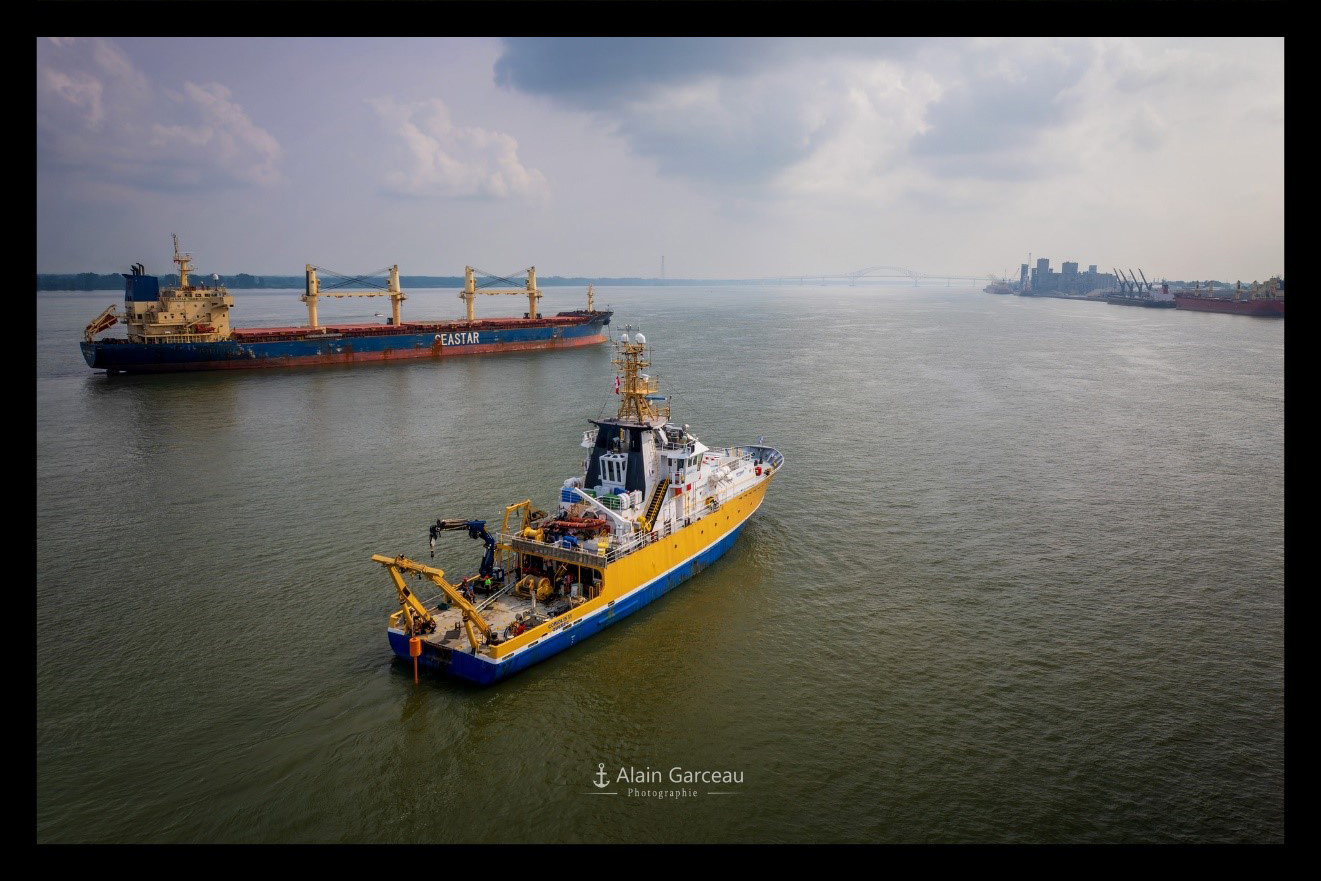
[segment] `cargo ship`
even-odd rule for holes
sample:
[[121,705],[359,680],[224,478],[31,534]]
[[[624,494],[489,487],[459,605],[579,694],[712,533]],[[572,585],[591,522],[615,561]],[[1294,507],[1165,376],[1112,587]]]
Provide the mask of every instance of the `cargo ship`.
[[[594,309],[592,286],[587,287],[587,308],[546,316],[539,313],[535,267],[528,269],[524,287],[511,290],[478,288],[474,268],[465,266],[465,289],[458,295],[466,302],[466,318],[446,321],[403,322],[400,305],[407,298],[400,286],[397,265],[390,268],[385,288],[364,292],[322,291],[317,267],[307,265],[302,301],[307,305],[308,326],[233,328],[229,321],[234,299],[223,285],[193,284],[191,255],[182,253],[174,236],[174,261],[178,267],[178,285],[164,287],[138,263],[126,274],[122,316],[112,304],[86,327],[81,347],[87,366],[112,374],[302,366],[429,358],[526,350],[564,348],[604,343],[612,311]],[[386,323],[319,323],[317,304],[323,298],[388,296],[392,309]],[[528,310],[523,317],[476,319],[474,303],[477,294],[512,294],[528,297]],[[96,337],[120,321],[126,326],[126,337]]]
[[371,559],[388,570],[400,606],[388,619],[387,634],[392,653],[421,667],[483,685],[499,681],[591,637],[670,591],[724,555],[761,504],[772,480],[785,463],[780,452],[762,442],[711,450],[683,425],[670,420],[668,397],[659,394],[659,382],[643,372],[650,364],[645,336],[625,332],[617,343],[615,392],[622,396],[615,419],[593,419],[580,444],[588,451],[580,473],[563,481],[551,513],[534,509],[531,498],[505,507],[499,530],[487,530],[487,520],[439,519],[430,529],[431,549],[447,530],[464,531],[485,545],[477,570],[452,583],[442,569],[401,556],[375,555]]
[[1246,289],[1238,282],[1233,297],[1214,295],[1210,286],[1204,289],[1197,285],[1193,289],[1176,292],[1173,296],[1179,309],[1249,315],[1264,317],[1284,317],[1285,280],[1277,275],[1263,284],[1255,282]]
[[1103,299],[1110,304],[1151,308],[1176,308],[1176,303],[1173,297],[1167,291],[1157,294],[1132,294],[1113,292],[1104,295]]

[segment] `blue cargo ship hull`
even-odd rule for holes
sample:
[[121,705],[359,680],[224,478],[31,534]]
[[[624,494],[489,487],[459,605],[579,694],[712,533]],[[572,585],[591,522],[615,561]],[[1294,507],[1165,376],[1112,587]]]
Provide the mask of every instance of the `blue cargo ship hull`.
[[612,312],[598,312],[534,319],[513,319],[469,325],[464,322],[345,328],[327,327],[320,333],[289,329],[265,332],[260,329],[236,331],[229,340],[211,342],[137,343],[115,337],[80,343],[88,367],[115,373],[132,373],[301,366],[431,358],[553,348],[565,348],[603,343]]

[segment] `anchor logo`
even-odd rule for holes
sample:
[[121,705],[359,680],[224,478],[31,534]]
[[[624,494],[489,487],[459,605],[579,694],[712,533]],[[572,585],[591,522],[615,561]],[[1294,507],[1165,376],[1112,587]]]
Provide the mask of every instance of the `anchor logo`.
[[594,785],[598,788],[604,788],[608,786],[607,775],[604,769],[605,767],[603,762],[598,764],[599,769],[595,776],[597,779]]

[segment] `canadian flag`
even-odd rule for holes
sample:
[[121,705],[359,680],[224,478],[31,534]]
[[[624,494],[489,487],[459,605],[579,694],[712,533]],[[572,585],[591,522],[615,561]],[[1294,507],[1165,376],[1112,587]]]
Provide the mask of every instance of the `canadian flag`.
[[616,376],[614,386],[614,392],[619,395],[620,389],[620,377]]

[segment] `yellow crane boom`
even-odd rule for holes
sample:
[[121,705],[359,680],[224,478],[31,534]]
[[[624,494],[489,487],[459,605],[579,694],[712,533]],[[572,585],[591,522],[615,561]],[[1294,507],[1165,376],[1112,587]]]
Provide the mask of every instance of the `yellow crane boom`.
[[388,570],[397,590],[400,603],[410,636],[434,632],[437,625],[434,617],[404,582],[403,572],[418,573],[435,583],[462,612],[464,626],[474,651],[478,650],[481,644],[474,632],[473,625],[489,640],[492,635],[492,629],[473,604],[466,599],[459,590],[445,580],[444,571],[415,562],[403,556],[391,557],[383,555],[373,555],[372,560],[381,564]]

